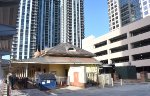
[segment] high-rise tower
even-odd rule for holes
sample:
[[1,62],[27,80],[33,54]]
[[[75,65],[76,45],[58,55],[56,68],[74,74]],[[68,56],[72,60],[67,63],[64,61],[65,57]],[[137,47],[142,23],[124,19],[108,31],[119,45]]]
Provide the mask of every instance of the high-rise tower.
[[150,16],[150,0],[140,0],[140,3],[142,12],[142,16],[143,18],[147,16]]
[[20,0],[19,8],[18,12],[17,25],[16,23],[17,29],[17,34],[14,36],[12,46],[12,58],[17,59],[26,59],[32,57],[32,54],[35,52],[36,48],[36,43],[37,21],[37,12],[38,1],[36,0]]
[[109,28],[110,30],[114,30],[115,29],[123,26],[130,23],[135,21],[141,19],[141,14],[140,1],[138,0],[108,0],[108,6],[109,22]]
[[60,0],[39,0],[38,15],[38,31],[37,42],[37,46],[38,50],[42,50],[46,47],[51,47],[55,46],[60,43]]
[[84,38],[84,0],[61,0],[61,42],[62,42],[66,43],[67,42],[78,47],[81,47],[82,43],[82,39]]
[[82,43],[82,39],[84,38],[84,0],[21,0],[20,3],[18,18],[17,23],[17,32],[16,37],[15,35],[13,39],[12,54],[12,58],[17,59],[24,59],[31,58],[36,50],[38,49],[39,51],[42,50],[47,47],[51,47],[55,46],[60,43],[69,43],[78,47],[81,47]]

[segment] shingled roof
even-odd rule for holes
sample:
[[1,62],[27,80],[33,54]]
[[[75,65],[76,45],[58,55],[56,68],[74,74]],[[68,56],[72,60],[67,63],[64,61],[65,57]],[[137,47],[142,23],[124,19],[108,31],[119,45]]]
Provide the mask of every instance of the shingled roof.
[[28,59],[22,60],[22,62],[27,63],[32,63],[47,64],[96,64],[100,62],[95,59],[90,57],[80,57],[82,58],[78,57],[66,57],[52,56],[43,56],[45,57],[40,57]]
[[[34,57],[36,58],[26,59],[22,60],[22,62],[17,62],[20,63],[29,63],[38,64],[36,63],[43,64],[99,64],[99,60],[98,62],[95,58],[91,58],[95,56],[94,54],[80,48],[79,48],[67,43],[62,43],[56,46],[51,48],[46,48],[48,49],[44,50],[44,54],[43,52],[40,56]],[[14,63],[16,63],[15,61]]]
[[82,57],[93,57],[96,55],[92,53],[77,47],[68,43],[62,43],[60,44],[59,44],[56,46],[52,48],[50,48],[46,50],[44,55],[43,56],[47,55],[52,56],[64,56],[77,57],[75,56]]

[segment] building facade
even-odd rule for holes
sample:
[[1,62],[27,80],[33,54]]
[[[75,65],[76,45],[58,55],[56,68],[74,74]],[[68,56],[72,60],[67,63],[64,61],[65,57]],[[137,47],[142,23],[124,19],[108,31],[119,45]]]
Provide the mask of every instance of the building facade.
[[64,43],[69,43],[76,46],[81,48],[82,44],[82,40],[84,37],[84,0],[61,0],[61,36],[60,34],[61,38],[61,42]]
[[[51,73],[55,74],[56,78],[57,84],[61,84],[63,82],[64,85],[68,84],[72,86],[84,87],[82,88],[84,88],[87,82],[90,81],[96,82],[97,80],[98,68],[99,62],[95,59],[93,58],[94,54],[91,53],[80,48],[74,46],[68,43],[62,43],[52,48],[49,48],[37,57],[29,59],[24,60],[20,62],[15,62],[17,61],[12,62],[13,72],[17,74],[15,75],[20,78],[25,77],[34,78],[35,76],[35,80],[33,81],[37,81],[37,73]],[[69,81],[66,79],[69,78]]]
[[16,23],[17,29],[17,34],[14,36],[12,46],[12,58],[15,59],[26,59],[32,57],[32,55],[35,51],[36,49],[36,45],[37,23],[37,12],[38,4],[37,0],[20,0],[19,8],[18,12],[17,25]]
[[108,6],[109,22],[109,29],[111,30],[115,30],[113,29],[119,28],[125,25],[133,22],[142,18],[142,14],[141,16],[142,12],[140,11],[142,11],[140,7],[140,0],[108,0]]
[[12,42],[13,35],[16,33],[16,26],[15,28],[16,23],[17,13],[18,6],[19,0],[0,0],[0,86],[4,85],[3,84],[3,81],[7,74],[8,74],[9,70],[8,70],[9,68],[10,60],[4,60],[6,59],[2,57],[6,55],[7,55],[7,56],[11,54]]
[[119,1],[117,0],[108,0],[108,9],[109,23],[109,30],[111,30],[121,27],[121,20],[120,17],[121,19],[120,14],[119,5]]
[[46,47],[51,47],[55,46],[60,43],[60,0],[39,0],[38,15],[38,30],[37,45],[38,50],[42,50]]
[[48,47],[52,47],[55,46],[60,43],[66,43],[66,42],[74,45],[78,47],[81,47],[82,43],[82,39],[84,38],[84,21],[83,0],[21,0],[19,10],[17,24],[17,33],[15,37],[14,35],[12,50],[12,58],[17,59],[25,59],[33,57],[34,52],[37,50],[42,50]]
[[95,58],[100,62],[104,64],[110,64],[114,63],[117,66],[124,66],[133,65],[139,68],[143,68],[144,66],[145,70],[146,70],[150,71],[150,70],[147,69],[150,68],[150,41],[150,26],[149,19],[150,21],[150,16],[148,16],[143,19],[137,21],[127,25],[119,29],[117,29],[104,35],[97,38],[96,38],[93,36],[88,37],[83,40],[83,49],[84,49],[91,52],[96,54],[96,56]]
[[141,8],[142,12],[142,16],[143,18],[150,15],[150,0],[140,0]]

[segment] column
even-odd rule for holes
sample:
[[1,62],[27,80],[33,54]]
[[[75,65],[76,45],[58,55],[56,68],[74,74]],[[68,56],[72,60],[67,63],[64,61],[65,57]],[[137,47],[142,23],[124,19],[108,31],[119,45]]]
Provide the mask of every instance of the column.
[[[113,62],[110,60],[111,58],[110,56],[111,52],[109,48],[108,46],[107,52],[108,52],[108,64],[111,64]],[[109,38],[107,41],[107,46],[111,45],[109,44],[111,44]]]
[[25,77],[28,77],[28,63],[25,67]]
[[23,77],[23,72],[24,72],[23,68],[21,68],[21,77]]

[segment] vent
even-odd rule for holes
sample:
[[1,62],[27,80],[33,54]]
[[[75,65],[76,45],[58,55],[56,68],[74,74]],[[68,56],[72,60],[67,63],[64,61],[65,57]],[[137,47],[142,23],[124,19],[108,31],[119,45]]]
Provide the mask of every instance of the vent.
[[68,48],[68,51],[76,51],[76,49],[74,48]]

